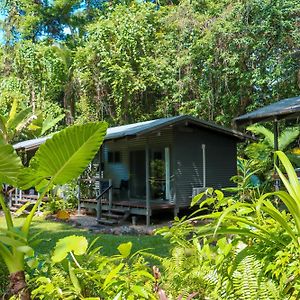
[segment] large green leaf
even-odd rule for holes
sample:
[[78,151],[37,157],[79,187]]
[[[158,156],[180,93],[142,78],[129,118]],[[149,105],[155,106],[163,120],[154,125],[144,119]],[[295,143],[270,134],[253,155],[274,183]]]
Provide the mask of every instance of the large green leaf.
[[287,128],[280,134],[278,144],[279,142],[279,150],[283,151],[293,142],[294,142],[299,135],[300,133],[300,129],[297,127],[290,127],[288,128]]
[[44,135],[46,131],[47,131],[53,127],[66,116],[63,114],[62,114],[57,117],[53,119],[51,116],[48,116],[44,121],[42,125],[42,128],[41,135]]
[[118,249],[120,253],[123,258],[127,258],[130,255],[132,247],[132,243],[130,242],[126,243],[123,243],[119,245],[117,249]]
[[271,147],[273,147],[274,143],[274,136],[272,132],[265,127],[261,125],[250,125],[252,126],[248,126],[247,129],[255,134],[259,134],[264,136],[264,138]]
[[16,185],[17,180],[20,170],[22,166],[20,158],[18,156],[11,145],[7,144],[0,144],[0,183],[5,183],[14,186]]
[[300,204],[300,183],[299,181],[296,173],[293,166],[290,162],[286,155],[282,152],[277,150],[275,154],[279,157],[279,158],[284,167],[286,172],[288,176],[288,181],[287,179],[276,165],[276,169],[280,177],[289,193],[294,199],[296,201],[299,206]]
[[58,122],[62,120],[65,116],[64,114],[59,115],[57,118],[53,118],[52,116],[48,116],[45,120],[43,113],[39,113],[38,115],[37,113],[37,118],[31,122],[32,123],[28,126],[29,132],[29,133],[36,137],[45,135],[46,132],[55,126]]
[[10,125],[12,121],[15,117],[17,113],[18,105],[18,101],[19,100],[15,99],[14,100],[11,107],[9,114],[9,116],[7,122],[8,126]]
[[[53,184],[64,184],[79,176],[98,151],[106,133],[107,125],[105,122],[97,122],[81,125],[77,125],[67,128],[56,134],[51,139],[47,140],[45,144],[41,145],[34,158],[31,162],[29,167],[23,171],[20,177],[20,185],[25,189],[34,186],[40,191],[47,185],[49,190]],[[39,184],[43,182],[45,184]]]
[[6,122],[7,122],[6,118],[2,115],[0,115],[0,143],[2,144],[6,144],[8,132],[7,131]]
[[27,108],[19,112],[15,115],[13,119],[9,120],[10,122],[7,123],[7,127],[12,130],[21,131],[27,125],[28,125],[29,120],[32,118],[32,108],[30,107]]
[[82,255],[87,252],[88,243],[85,237],[72,235],[73,236],[68,236],[59,240],[56,244],[54,252],[52,257],[52,261],[56,263],[61,261],[67,257],[68,253],[72,251],[76,255]]

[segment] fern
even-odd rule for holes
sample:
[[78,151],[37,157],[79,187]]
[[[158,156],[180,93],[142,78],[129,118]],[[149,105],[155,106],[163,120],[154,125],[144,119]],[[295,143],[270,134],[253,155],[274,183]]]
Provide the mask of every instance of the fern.
[[233,271],[231,280],[232,288],[231,294],[233,295],[235,299],[244,300],[272,300],[279,300],[283,299],[278,290],[274,282],[268,278],[264,275],[262,263],[252,254],[248,255],[245,255],[238,264],[235,270]]

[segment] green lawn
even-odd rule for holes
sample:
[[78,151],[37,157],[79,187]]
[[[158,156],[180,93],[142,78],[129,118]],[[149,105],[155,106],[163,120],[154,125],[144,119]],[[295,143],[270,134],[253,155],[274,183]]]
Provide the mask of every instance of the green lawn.
[[[35,251],[38,253],[50,253],[53,249],[57,240],[69,235],[83,235],[90,241],[97,237],[100,237],[95,245],[102,246],[101,253],[104,255],[112,255],[117,253],[117,246],[121,243],[131,241],[133,244],[133,252],[142,249],[150,248],[152,249],[147,251],[160,256],[168,256],[170,244],[160,236],[129,236],[124,235],[120,236],[107,234],[94,234],[87,230],[75,228],[67,224],[44,220],[43,218],[35,218],[32,224],[31,234],[34,234],[41,231],[39,238],[43,241],[36,247]],[[0,296],[6,283],[4,281],[6,274],[2,272],[6,269],[2,266],[3,262],[0,260]],[[23,223],[24,219],[20,218],[14,219],[14,223],[18,226]],[[5,221],[3,217],[0,217],[0,228],[5,228]]]

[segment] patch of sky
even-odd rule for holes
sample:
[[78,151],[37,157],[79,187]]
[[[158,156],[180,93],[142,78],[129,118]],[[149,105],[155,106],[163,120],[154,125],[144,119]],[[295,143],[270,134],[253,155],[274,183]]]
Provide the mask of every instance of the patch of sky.
[[[3,44],[4,42],[4,32],[1,28],[0,30],[0,43]],[[1,22],[5,19],[6,13],[2,10],[0,10],[0,22]]]
[[[87,1],[84,0],[73,6],[72,14],[76,14],[79,13],[84,12],[87,7]],[[103,9],[108,0],[92,0],[88,3],[94,8]],[[65,24],[66,25],[62,24],[62,31],[64,36],[72,35],[71,34],[71,30],[69,26]],[[0,22],[4,20],[7,15],[7,12],[4,7],[0,7]],[[55,0],[43,0],[42,2],[45,7],[50,7],[54,5],[55,5]],[[0,29],[0,43],[2,44],[5,42],[4,37],[4,31]],[[42,40],[48,36],[47,32],[46,31],[42,31],[40,36],[37,39]],[[136,0],[137,3],[150,2],[154,3],[158,3],[158,1],[156,0]],[[57,39],[63,39],[62,35]],[[18,40],[17,36],[14,42]]]

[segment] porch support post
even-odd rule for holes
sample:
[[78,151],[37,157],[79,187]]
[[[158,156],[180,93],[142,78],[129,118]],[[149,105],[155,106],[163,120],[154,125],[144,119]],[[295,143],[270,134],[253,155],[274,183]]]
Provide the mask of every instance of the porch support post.
[[165,147],[165,196],[166,200],[170,201],[171,197],[170,188],[170,151],[169,147]]
[[79,216],[81,213],[81,204],[80,200],[81,196],[80,185],[80,181],[81,177],[79,176],[77,180],[77,186],[78,184],[77,190],[77,194],[78,206],[78,210],[77,212]]
[[100,173],[102,173],[101,167],[102,149],[102,145],[99,149],[98,155],[99,163],[99,170],[98,183],[99,181],[98,188],[98,192],[96,192],[97,206],[96,205],[97,221],[99,221],[101,219],[102,215],[102,202],[100,198],[98,199],[97,199],[100,195],[102,191],[101,190],[101,183],[102,175],[104,175]]
[[[278,143],[279,130],[278,121],[279,120],[275,119],[274,124],[274,150],[277,151],[278,151],[279,146]],[[278,191],[280,188],[280,181],[277,175],[278,175],[276,171],[277,170],[274,170],[275,178],[275,182],[274,187],[275,185],[275,191]],[[277,157],[276,156],[275,163],[278,166],[279,161]]]
[[97,199],[96,210],[96,215],[97,213],[96,217],[97,221],[101,221],[100,220],[102,216],[102,210],[101,203],[101,199],[99,199],[101,198]]
[[150,161],[149,156],[149,147],[148,143],[147,143],[145,151],[146,159],[146,163],[145,167],[146,173],[146,225],[149,226],[150,224],[150,217],[151,213],[150,202],[150,174],[149,165]]
[[15,191],[15,203],[18,204],[19,194],[19,189],[16,188]]
[[[109,213],[111,213],[112,205],[112,189],[113,188],[109,189]],[[113,185],[112,184],[112,179],[109,179],[108,187],[109,186]]]
[[9,193],[9,208],[13,207],[12,206],[12,204],[13,198],[11,190]]
[[203,186],[205,189],[206,185],[206,145],[204,144],[202,144],[202,161],[203,171],[202,169],[203,173]]
[[277,151],[278,151],[278,137],[279,133],[278,133],[279,131],[278,126],[278,122],[276,119],[274,122],[274,150]]

